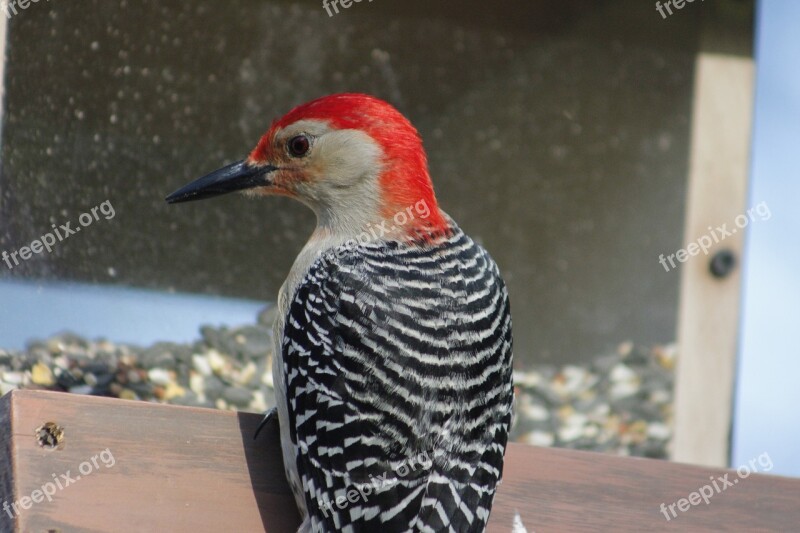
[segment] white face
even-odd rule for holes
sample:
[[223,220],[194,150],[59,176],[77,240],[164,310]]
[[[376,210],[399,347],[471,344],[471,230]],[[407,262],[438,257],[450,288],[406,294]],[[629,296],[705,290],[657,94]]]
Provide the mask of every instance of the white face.
[[256,190],[263,194],[280,194],[296,197],[314,210],[318,218],[319,225],[334,231],[351,233],[362,229],[367,224],[376,222],[379,216],[381,200],[379,177],[383,169],[383,150],[368,134],[358,130],[338,130],[331,128],[324,121],[302,120],[277,131],[271,147],[267,149],[266,162],[278,168],[270,174],[274,186]]

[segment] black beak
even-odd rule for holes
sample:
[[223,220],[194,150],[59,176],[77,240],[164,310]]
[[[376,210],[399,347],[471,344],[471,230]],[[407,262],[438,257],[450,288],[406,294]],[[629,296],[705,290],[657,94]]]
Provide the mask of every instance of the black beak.
[[268,174],[277,169],[272,165],[260,166],[253,166],[244,161],[240,161],[222,168],[192,182],[174,192],[166,197],[166,202],[171,204],[208,198],[232,192],[260,186],[266,186],[271,184]]

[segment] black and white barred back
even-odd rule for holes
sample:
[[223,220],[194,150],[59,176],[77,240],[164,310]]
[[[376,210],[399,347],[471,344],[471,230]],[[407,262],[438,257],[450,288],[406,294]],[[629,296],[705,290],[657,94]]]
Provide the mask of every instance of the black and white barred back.
[[492,258],[453,223],[449,232],[430,241],[408,242],[381,241],[330,250],[315,261],[295,292],[284,327],[283,354],[290,429],[305,500],[313,531],[424,531],[483,532],[501,475],[513,404],[511,320],[507,289]]

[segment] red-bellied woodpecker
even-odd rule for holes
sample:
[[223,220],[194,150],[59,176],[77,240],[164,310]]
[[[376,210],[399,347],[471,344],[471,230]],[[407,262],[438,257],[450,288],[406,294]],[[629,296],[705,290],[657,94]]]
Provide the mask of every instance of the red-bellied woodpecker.
[[501,474],[513,404],[511,321],[507,290],[491,257],[437,206],[420,137],[410,122],[388,103],[362,94],[337,94],[299,106],[274,123],[247,159],[219,170],[176,191],[166,199],[171,203],[200,199],[243,189],[257,195],[286,195],[302,201],[317,213],[317,227],[297,258],[279,294],[273,372],[284,462],[288,479],[304,519],[300,531],[484,531]]

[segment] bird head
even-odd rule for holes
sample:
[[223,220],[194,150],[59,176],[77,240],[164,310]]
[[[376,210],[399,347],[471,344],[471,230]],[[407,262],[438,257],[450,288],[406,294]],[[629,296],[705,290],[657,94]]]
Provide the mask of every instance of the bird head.
[[294,198],[306,204],[316,213],[319,229],[345,237],[357,235],[371,226],[389,225],[396,237],[430,234],[447,228],[447,223],[437,204],[421,139],[416,129],[399,111],[385,101],[364,94],[337,94],[320,98],[297,107],[273,123],[246,159],[222,168],[179,189],[165,199],[169,204],[207,198],[235,191],[244,191],[252,195],[282,195]]

